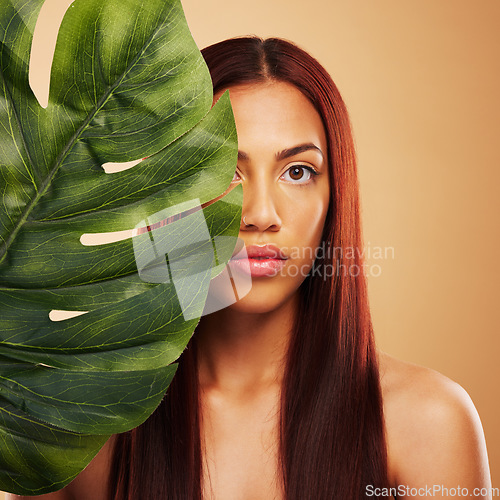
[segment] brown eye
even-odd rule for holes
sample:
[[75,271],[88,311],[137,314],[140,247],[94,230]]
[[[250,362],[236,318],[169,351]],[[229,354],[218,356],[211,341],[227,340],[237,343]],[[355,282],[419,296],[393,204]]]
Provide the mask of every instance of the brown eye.
[[294,180],[300,180],[304,175],[304,169],[301,167],[292,167],[290,170],[290,178]]
[[289,168],[282,176],[286,181],[297,184],[306,184],[313,176],[318,174],[311,167],[299,165],[296,165]]

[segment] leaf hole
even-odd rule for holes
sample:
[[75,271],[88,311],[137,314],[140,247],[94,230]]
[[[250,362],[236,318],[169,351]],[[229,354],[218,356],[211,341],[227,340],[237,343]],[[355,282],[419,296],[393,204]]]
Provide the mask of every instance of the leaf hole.
[[30,56],[29,71],[29,83],[32,90],[39,103],[43,108],[47,107],[48,103],[50,76],[51,69],[57,37],[60,25],[66,11],[74,0],[45,0],[38,17],[34,32]]
[[49,319],[54,322],[62,321],[76,317],[87,313],[89,311],[78,311],[56,310],[51,310],[49,313]]
[[96,246],[108,244],[113,243],[131,238],[137,234],[137,230],[133,229],[129,230],[101,233],[85,233],[81,235],[80,239],[80,243],[85,246]]
[[140,163],[142,159],[133,160],[132,161],[119,163],[115,162],[109,162],[102,164],[102,167],[107,174],[111,174],[124,171],[130,169]]

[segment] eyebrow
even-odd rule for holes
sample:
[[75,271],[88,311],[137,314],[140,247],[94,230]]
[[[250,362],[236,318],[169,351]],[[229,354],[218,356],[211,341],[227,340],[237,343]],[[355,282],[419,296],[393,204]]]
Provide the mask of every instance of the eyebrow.
[[[303,152],[311,150],[319,152],[324,159],[323,153],[320,148],[312,143],[305,143],[290,148],[286,148],[281,151],[276,153],[276,160],[280,161],[285,159],[299,154]],[[249,160],[249,155],[242,151],[238,151],[238,159],[243,160]]]

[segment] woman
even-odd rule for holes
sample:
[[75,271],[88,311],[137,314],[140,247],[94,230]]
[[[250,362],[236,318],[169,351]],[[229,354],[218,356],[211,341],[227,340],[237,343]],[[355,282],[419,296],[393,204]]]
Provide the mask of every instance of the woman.
[[475,408],[464,390],[436,372],[396,360],[375,350],[362,259],[358,190],[353,142],[347,112],[334,83],[316,60],[292,44],[279,39],[239,38],[215,44],[203,51],[213,79],[215,100],[229,88],[238,132],[240,156],[233,184],[243,184],[244,200],[240,236],[247,247],[253,284],[249,294],[232,306],[203,318],[183,355],[176,376],[162,404],[146,423],[133,431],[114,437],[84,472],[64,490],[42,498],[108,499],[310,499],[409,498],[429,496],[444,498],[458,488],[476,498],[489,498],[490,479],[483,433]]

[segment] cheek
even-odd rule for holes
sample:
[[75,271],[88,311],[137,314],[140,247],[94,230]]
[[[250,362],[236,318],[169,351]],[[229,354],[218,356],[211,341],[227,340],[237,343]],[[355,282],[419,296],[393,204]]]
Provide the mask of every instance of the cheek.
[[325,221],[329,203],[329,196],[319,196],[308,203],[296,203],[292,215],[292,223],[298,240],[297,243],[307,246],[315,246],[319,245],[323,231]]

